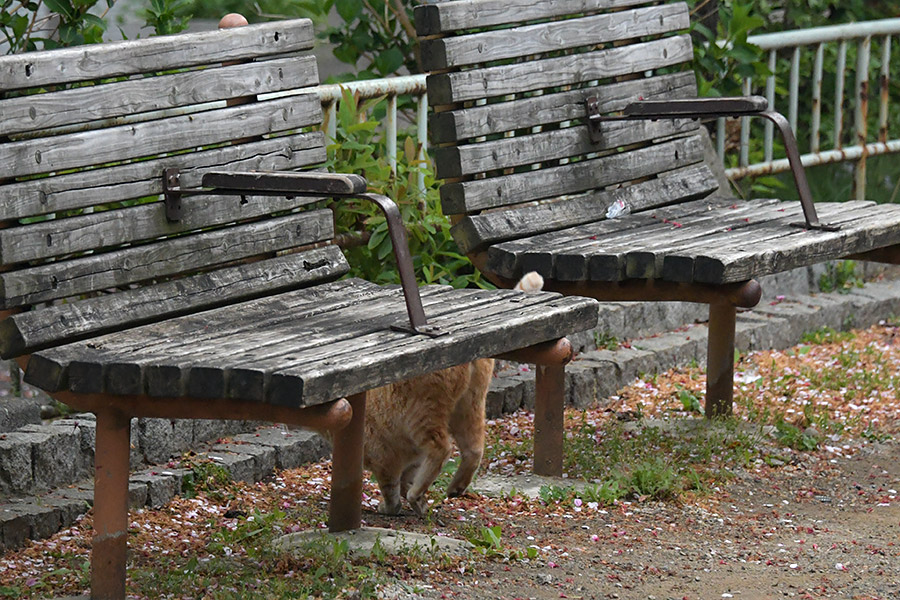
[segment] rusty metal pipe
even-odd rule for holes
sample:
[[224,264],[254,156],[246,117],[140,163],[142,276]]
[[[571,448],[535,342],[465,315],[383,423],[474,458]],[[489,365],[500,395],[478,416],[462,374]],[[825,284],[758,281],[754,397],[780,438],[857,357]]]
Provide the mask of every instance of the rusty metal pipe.
[[631,279],[620,282],[563,282],[552,280],[545,280],[545,290],[561,292],[566,295],[576,295],[590,297],[603,301],[681,301],[708,304],[717,303],[725,301],[737,307],[750,308],[758,304],[762,292],[760,284],[754,280],[730,284],[717,285],[693,283],[679,283],[656,280]]
[[498,355],[496,358],[518,362],[539,365],[553,365],[562,366],[569,363],[574,355],[574,349],[570,341],[566,338],[560,338]]
[[128,488],[130,445],[130,416],[116,410],[106,409],[97,412],[95,458],[94,504],[94,530],[91,559],[91,598],[95,600],[121,600],[125,598],[128,509]]
[[563,465],[564,412],[565,400],[565,371],[563,365],[537,365],[535,389],[534,436],[534,461],[533,470],[536,475],[553,476],[561,476]]
[[319,430],[335,431],[343,428],[351,422],[353,410],[347,400],[343,399],[308,407],[293,407],[272,405],[265,403],[227,399],[162,398],[146,396],[134,396],[103,394],[82,394],[65,391],[52,394],[54,398],[78,410],[98,413],[124,407],[134,417],[199,419],[262,420],[301,426]]
[[337,532],[360,528],[361,523],[364,432],[365,413],[367,392],[349,396],[348,401],[352,408],[353,417],[347,427],[333,433],[331,496],[329,510],[329,532]]
[[726,301],[710,305],[709,314],[708,337],[707,382],[705,414],[707,418],[720,418],[730,416],[732,412],[734,367],[734,346],[736,319],[736,307]]

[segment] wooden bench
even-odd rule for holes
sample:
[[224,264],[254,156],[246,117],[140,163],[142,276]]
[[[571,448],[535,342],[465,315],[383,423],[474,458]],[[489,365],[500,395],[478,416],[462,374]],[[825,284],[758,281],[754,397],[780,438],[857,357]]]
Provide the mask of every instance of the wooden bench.
[[[572,352],[563,334],[596,325],[596,302],[553,294],[453,289],[445,287],[416,288],[399,211],[387,198],[367,193],[365,180],[355,175],[330,175],[302,170],[325,160],[321,102],[309,88],[318,83],[315,58],[297,54],[311,48],[315,39],[308,19],[0,57],[0,322],[0,349],[4,358],[18,357],[29,381],[76,409],[97,414],[92,598],[124,598],[125,580],[130,418],[137,417],[243,419],[283,422],[332,430],[334,442],[330,529],[336,531],[360,526],[362,477],[362,429],[367,389],[475,359],[514,351],[538,363],[539,404],[551,423],[561,422],[563,367]],[[331,198],[365,198],[379,204],[394,225],[391,235],[405,285],[382,287],[357,279],[339,279],[349,268],[334,238]],[[537,471],[560,470],[561,430],[541,426]]]
[[[736,307],[753,307],[762,293],[754,278],[827,260],[848,257],[897,263],[900,259],[900,206],[859,202],[813,203],[789,126],[781,115],[768,111],[761,97],[692,100],[696,93],[687,5],[681,2],[661,4],[644,0],[461,0],[418,6],[415,15],[423,62],[428,72],[428,99],[434,110],[429,126],[438,174],[445,182],[441,190],[444,213],[453,217],[453,237],[489,279],[507,288],[523,271],[536,270],[544,276],[547,289],[605,300],[684,301],[710,304],[706,415],[715,416],[731,413]],[[720,188],[699,120],[714,115],[759,116],[772,120],[783,134],[802,203],[770,200],[740,201]],[[627,207],[631,214],[607,219],[612,206]]]

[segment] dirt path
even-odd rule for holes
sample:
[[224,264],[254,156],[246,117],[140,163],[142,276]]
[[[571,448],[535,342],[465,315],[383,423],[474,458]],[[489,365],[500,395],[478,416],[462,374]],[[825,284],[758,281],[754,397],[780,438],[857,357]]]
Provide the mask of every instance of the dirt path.
[[[503,527],[505,544],[512,546],[534,544],[542,548],[541,557],[533,562],[487,560],[479,564],[479,572],[440,577],[423,595],[438,598],[539,598],[707,599],[722,598],[771,599],[788,597],[807,598],[900,599],[900,446],[896,443],[868,444],[849,458],[829,458],[831,453],[797,455],[795,464],[739,474],[715,499],[677,506],[670,503],[625,503],[614,509],[592,511],[586,504],[555,516],[535,519],[521,513],[496,520]],[[446,504],[442,511],[448,517],[456,508]]]

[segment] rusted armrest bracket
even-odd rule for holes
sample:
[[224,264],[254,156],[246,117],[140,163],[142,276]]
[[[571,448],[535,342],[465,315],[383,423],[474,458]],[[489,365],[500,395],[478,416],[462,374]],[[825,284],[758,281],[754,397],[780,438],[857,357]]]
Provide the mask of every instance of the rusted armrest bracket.
[[404,325],[394,325],[393,329],[435,337],[447,334],[438,327],[427,324],[414,272],[405,229],[399,209],[391,199],[383,195],[368,193],[366,180],[359,175],[312,172],[295,173],[289,172],[211,172],[203,175],[201,188],[181,189],[177,169],[166,169],[163,176],[163,182],[167,220],[178,221],[181,217],[181,198],[186,195],[211,194],[239,195],[246,194],[284,196],[321,196],[339,199],[354,198],[372,201],[385,216],[400,277],[410,323],[408,327]]
[[741,97],[676,99],[661,101],[640,101],[629,104],[624,109],[622,115],[603,116],[599,112],[599,100],[595,97],[590,97],[585,100],[590,136],[593,142],[602,142],[602,125],[604,121],[650,119],[654,120],[679,118],[700,119],[720,117],[747,117],[758,116],[769,120],[777,127],[783,137],[786,153],[804,214],[805,223],[791,223],[799,227],[829,231],[837,231],[840,227],[821,223],[818,218],[795,137],[788,121],[782,114],[769,110],[767,100],[760,96]]

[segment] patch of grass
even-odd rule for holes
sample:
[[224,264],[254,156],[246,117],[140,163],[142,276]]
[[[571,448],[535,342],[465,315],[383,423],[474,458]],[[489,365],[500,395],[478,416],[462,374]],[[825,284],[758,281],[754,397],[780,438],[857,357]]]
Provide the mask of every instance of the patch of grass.
[[861,288],[864,286],[864,280],[856,274],[856,262],[852,260],[845,260],[843,261],[830,261],[825,265],[826,271],[820,276],[819,283],[819,287],[822,292],[831,292],[836,291],[843,294],[849,293],[854,287]]
[[502,528],[498,525],[488,527],[484,526],[469,533],[466,538],[474,547],[477,552],[488,558],[500,558],[513,560],[534,559],[539,555],[539,549],[534,546],[530,546],[523,550],[507,549],[502,542]]
[[800,341],[805,344],[827,344],[840,343],[852,340],[856,338],[856,334],[851,331],[847,331],[839,332],[829,327],[825,326],[815,331],[803,334]]
[[787,422],[782,419],[778,419],[775,424],[777,439],[783,444],[796,450],[805,451],[812,451],[818,448],[819,441],[817,437],[805,433],[804,430],[797,426]]
[[594,331],[594,338],[596,349],[604,349],[613,351],[619,348],[620,343],[617,337],[605,332]]
[[203,460],[196,456],[189,456],[185,455],[182,459],[181,464],[182,468],[190,469],[190,473],[185,476],[182,485],[182,496],[186,498],[195,498],[199,492],[204,492],[212,499],[226,499],[234,496],[233,482],[230,472],[223,466],[209,460]]
[[[625,497],[637,497],[663,500],[676,498],[688,491],[700,492],[726,480],[729,467],[749,464],[758,454],[759,435],[739,428],[737,422],[713,423],[687,421],[687,427],[659,428],[640,421],[634,426],[626,426],[617,421],[606,422],[601,426],[592,425],[584,418],[567,442],[565,461],[567,471],[574,476],[594,482],[596,486],[582,495],[593,501],[608,503]],[[557,499],[552,490],[547,494],[550,499]]]

